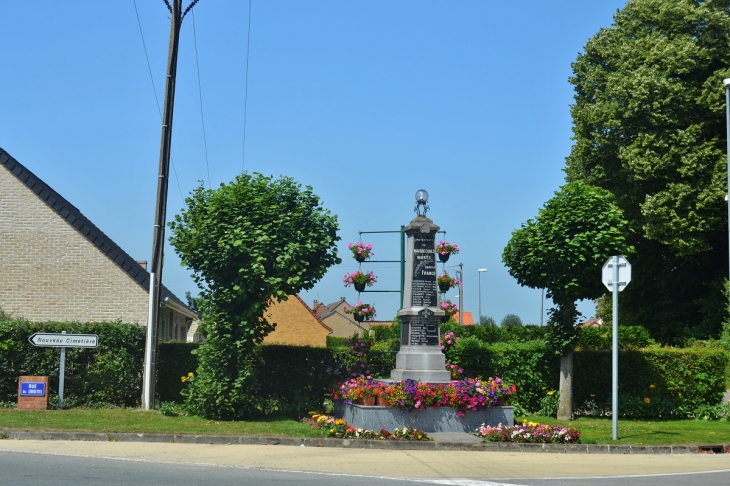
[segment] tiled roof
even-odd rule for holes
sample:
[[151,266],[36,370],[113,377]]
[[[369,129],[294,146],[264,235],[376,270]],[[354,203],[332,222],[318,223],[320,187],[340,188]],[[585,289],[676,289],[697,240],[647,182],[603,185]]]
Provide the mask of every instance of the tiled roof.
[[[27,187],[42,201],[52,209],[63,219],[74,228],[141,286],[145,291],[149,292],[150,273],[113,241],[87,218],[74,206],[4,150],[0,147],[0,165],[6,169]],[[163,285],[161,295],[162,301],[167,298],[195,313]]]
[[336,313],[338,307],[342,304],[348,305],[344,298],[337,301],[327,305],[321,310],[317,314],[320,319],[324,319]]
[[[463,314],[462,319],[462,325],[474,325],[474,319],[471,311],[465,311],[461,314]],[[458,314],[455,318],[456,322],[458,322]]]
[[317,314],[317,313],[313,311],[299,295],[294,295],[307,310],[313,315],[320,325],[326,329],[331,333],[333,332],[333,329],[326,325],[322,320]]

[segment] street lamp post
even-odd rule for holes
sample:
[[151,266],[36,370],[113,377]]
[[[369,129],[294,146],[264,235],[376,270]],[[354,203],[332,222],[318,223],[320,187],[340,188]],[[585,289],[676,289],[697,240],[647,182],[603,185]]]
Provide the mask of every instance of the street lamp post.
[[458,322],[461,327],[463,324],[463,263],[458,263],[459,270],[456,272],[460,282],[459,287],[459,317]]
[[478,269],[478,290],[479,294],[478,299],[478,318],[480,323],[481,321],[481,315],[482,317],[481,308],[481,273],[483,273],[487,272],[487,269]]

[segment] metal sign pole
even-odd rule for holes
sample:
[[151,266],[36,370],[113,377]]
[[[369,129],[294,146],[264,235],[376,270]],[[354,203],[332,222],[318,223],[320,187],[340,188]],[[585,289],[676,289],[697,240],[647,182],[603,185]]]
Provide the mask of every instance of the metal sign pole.
[[39,347],[55,347],[60,348],[59,382],[58,399],[58,408],[63,409],[66,348],[97,348],[99,339],[97,334],[68,334],[65,330],[60,333],[35,333],[28,337],[28,341],[34,346]]
[[613,296],[612,311],[612,396],[612,428],[613,440],[618,440],[618,304],[619,282],[619,256],[613,256],[613,287],[612,292]]
[[[63,410],[64,381],[65,369],[66,348],[61,346],[60,357],[59,380],[59,393],[58,408]],[[66,334],[65,329],[61,334]]]
[[628,285],[631,280],[631,266],[624,256],[612,256],[607,259],[602,268],[602,281],[607,288],[612,292],[613,299],[612,314],[612,430],[613,440],[618,440],[618,361],[618,293]]

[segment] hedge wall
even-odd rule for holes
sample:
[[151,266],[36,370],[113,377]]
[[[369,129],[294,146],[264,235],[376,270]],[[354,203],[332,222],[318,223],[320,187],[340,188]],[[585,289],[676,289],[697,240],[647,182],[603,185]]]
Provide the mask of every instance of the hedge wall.
[[57,403],[60,356],[60,349],[54,348],[35,347],[27,340],[35,332],[58,333],[65,330],[69,333],[98,334],[100,345],[96,348],[66,348],[64,404],[70,407],[83,404],[110,403],[126,406],[138,406],[141,400],[142,368],[144,351],[145,329],[137,325],[112,322],[83,324],[75,323],[31,323],[23,321],[0,321],[0,402],[17,402],[18,377],[25,375],[49,375],[49,403]]
[[530,325],[520,326],[511,326],[506,328],[498,326],[486,326],[480,325],[460,326],[451,322],[449,322],[441,325],[441,333],[453,332],[458,338],[472,336],[485,343],[510,342],[523,342],[537,340],[545,341],[549,328],[545,326]]
[[461,365],[466,376],[499,377],[506,383],[518,386],[515,401],[526,410],[533,411],[539,409],[539,401],[547,391],[557,389],[559,381],[559,357],[555,356],[544,341],[530,341],[523,343],[500,343],[488,344],[481,341],[474,336],[460,338],[459,344],[448,351],[447,361]]
[[[50,375],[50,402],[57,402],[59,349],[33,347],[27,338],[35,332],[91,333],[99,335],[99,347],[94,349],[67,348],[65,394],[66,406],[110,403],[122,406],[139,406],[141,395],[145,329],[136,325],[116,323],[49,323],[37,324],[20,321],[0,322],[0,402],[17,402],[17,378],[22,375]],[[650,348],[642,350],[621,351],[618,359],[621,397],[649,398],[652,403],[668,400],[691,411],[702,405],[714,405],[720,402],[725,386],[725,372],[730,360],[724,351],[713,349],[693,348],[687,349]],[[345,349],[319,348],[271,345],[262,347],[258,369],[260,392],[266,403],[264,413],[296,414],[319,408],[322,396],[331,383],[345,378],[344,364],[352,359]],[[549,351],[544,341],[485,343],[474,334],[462,337],[459,344],[448,351],[447,360],[462,365],[467,375],[498,376],[508,383],[517,385],[516,401],[528,411],[536,411],[546,391],[558,389],[559,359]],[[574,352],[574,403],[579,407],[588,399],[605,404],[611,400],[611,351],[583,351]],[[159,347],[157,392],[160,401],[182,401],[180,377],[197,368],[197,358],[192,352],[198,344],[161,343]],[[369,350],[368,360],[373,376],[387,377],[395,364],[394,353]]]
[[[658,402],[668,401],[675,406],[681,405],[689,414],[702,405],[715,405],[721,402],[725,386],[725,375],[729,357],[722,350],[695,348],[686,349],[656,348],[619,352],[619,375],[620,397],[653,403],[658,406],[647,407],[659,413]],[[472,336],[460,338],[459,344],[448,351],[446,360],[461,366],[466,376],[499,376],[506,382],[518,386],[515,401],[527,411],[534,412],[539,409],[539,401],[549,391],[559,389],[559,358],[553,355],[543,341],[533,341],[522,343],[503,343],[487,344]],[[611,402],[612,363],[610,351],[583,350],[574,352],[574,407],[580,407],[590,399],[600,405]]]
[[[292,415],[320,409],[323,396],[334,382],[346,379],[345,364],[352,359],[346,348],[322,348],[276,345],[266,345],[261,347],[260,360],[257,367],[259,386],[259,395],[265,398],[266,404],[262,413],[280,413]],[[160,343],[158,350],[158,382],[157,389],[160,401],[182,402],[183,398],[180,393],[184,385],[180,378],[197,367],[197,360],[192,351],[197,348],[198,344],[168,343]],[[367,356],[373,376],[389,376],[391,370],[395,365],[394,353],[388,352],[370,351]]]
[[157,371],[156,394],[160,402],[181,402],[182,400],[180,393],[184,385],[180,377],[187,375],[190,372],[195,372],[197,368],[197,356],[191,353],[198,348],[198,343],[192,343],[166,342],[168,343],[158,343],[157,362]]
[[[728,355],[720,350],[695,348],[679,349],[658,347],[631,351],[620,351],[618,360],[619,366],[619,397],[632,397],[654,401],[668,401],[675,405],[683,405],[686,410],[691,412],[701,405],[715,405],[721,402],[725,388],[725,372],[728,365]],[[611,402],[612,356],[610,351],[584,351],[574,353],[574,402],[577,407],[591,398],[600,404]]]
[[[579,328],[577,346],[584,349],[603,350],[608,350],[612,349],[612,325],[605,325],[600,327],[595,327]],[[648,330],[641,326],[619,326],[618,340],[620,349],[632,349],[645,348],[656,344],[656,342],[652,339]]]

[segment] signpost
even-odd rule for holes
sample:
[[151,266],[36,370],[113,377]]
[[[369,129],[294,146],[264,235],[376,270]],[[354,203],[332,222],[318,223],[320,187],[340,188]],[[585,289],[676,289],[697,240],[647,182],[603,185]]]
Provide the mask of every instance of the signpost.
[[40,347],[61,347],[59,374],[59,393],[58,408],[62,410],[63,406],[64,380],[66,347],[94,348],[98,346],[98,335],[94,334],[67,334],[65,330],[60,333],[35,333],[28,338],[29,342],[35,346]]
[[612,291],[613,296],[612,317],[612,414],[612,424],[613,440],[618,440],[618,292],[623,290],[631,280],[631,265],[624,256],[611,256],[605,263],[602,268],[602,281],[607,288]]

